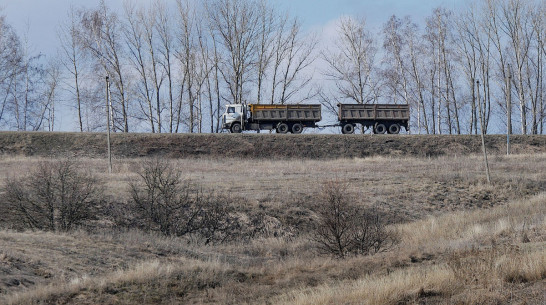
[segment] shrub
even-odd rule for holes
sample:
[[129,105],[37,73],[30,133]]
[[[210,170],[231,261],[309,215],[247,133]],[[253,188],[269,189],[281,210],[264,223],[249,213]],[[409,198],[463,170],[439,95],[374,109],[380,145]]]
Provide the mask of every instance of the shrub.
[[168,162],[157,160],[145,162],[142,171],[138,174],[141,178],[139,183],[130,184],[133,204],[138,217],[142,218],[145,222],[145,229],[152,231],[158,231],[165,235],[187,236],[198,235],[206,243],[223,241],[236,234],[236,219],[230,215],[230,202],[229,198],[217,195],[213,192],[206,192],[202,188],[194,186],[189,182],[182,182],[180,173],[172,168]]
[[91,175],[80,170],[72,160],[63,160],[50,163],[42,162],[37,168],[21,178],[13,179],[8,178],[5,184],[5,190],[4,204],[15,213],[14,225],[18,227],[52,231],[68,231],[81,224],[95,215],[95,208],[99,203],[101,199],[98,189],[98,182]]
[[337,181],[332,181],[324,184],[316,209],[317,216],[312,238],[315,242],[319,251],[322,253],[333,255],[342,258],[348,255],[364,255],[373,254],[383,250],[396,242],[395,234],[386,229],[386,225],[380,212],[375,209],[367,209],[356,205],[352,195],[347,190],[347,186]]

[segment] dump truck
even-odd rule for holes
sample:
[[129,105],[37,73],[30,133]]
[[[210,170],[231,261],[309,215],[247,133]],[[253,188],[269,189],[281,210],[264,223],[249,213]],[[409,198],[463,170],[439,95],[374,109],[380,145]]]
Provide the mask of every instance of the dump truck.
[[358,123],[367,128],[373,128],[373,133],[378,134],[382,134],[386,133],[393,134],[398,134],[403,126],[409,132],[409,124],[410,114],[409,105],[405,104],[338,104],[338,119],[343,134],[353,134]]
[[305,128],[328,127],[340,126],[343,134],[353,134],[358,124],[368,128],[373,128],[373,132],[377,134],[398,134],[403,126],[409,132],[409,105],[383,104],[338,104],[338,124],[320,126],[316,124],[322,119],[320,104],[275,105],[255,104],[244,105],[239,104],[226,105],[226,110],[222,117],[222,127],[233,133],[240,133],[245,130],[274,130],[278,133],[284,134],[290,132],[294,134],[301,134]]
[[303,132],[304,128],[311,127],[317,127],[316,123],[322,119],[321,114],[321,105],[304,104],[296,105],[294,104],[284,105],[251,104],[247,105],[235,104],[226,106],[226,111],[222,117],[222,127],[229,130],[233,133],[239,133],[245,130],[253,130],[257,131],[264,130],[276,130],[276,132],[284,134],[290,132],[294,134],[299,134]]

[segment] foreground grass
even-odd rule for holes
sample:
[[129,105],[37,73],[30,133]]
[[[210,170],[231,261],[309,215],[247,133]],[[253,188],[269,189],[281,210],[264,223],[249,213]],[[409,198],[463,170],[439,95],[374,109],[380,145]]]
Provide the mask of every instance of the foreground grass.
[[431,298],[438,302],[469,304],[500,303],[512,303],[514,295],[510,293],[515,287],[528,286],[529,290],[519,301],[525,304],[543,304],[546,300],[546,201],[546,194],[542,194],[530,200],[517,202],[506,206],[483,211],[453,213],[408,224],[398,226],[403,242],[399,250],[416,254],[423,253],[427,256],[441,255],[440,259],[435,260],[435,264],[422,264],[396,270],[389,274],[366,276],[356,281],[325,285],[310,289],[304,289],[291,292],[281,297],[280,302],[288,304],[398,304],[402,302],[416,302],[420,299]]
[[[344,261],[321,258],[302,260],[295,256],[282,260],[272,260],[261,264],[237,262],[224,262],[219,255],[214,259],[193,259],[186,256],[180,245],[173,245],[172,254],[164,258],[156,258],[136,263],[131,266],[96,276],[85,276],[40,286],[9,296],[5,301],[9,304],[131,304],[137,301],[146,304],[198,303],[263,304],[273,303],[296,304],[392,304],[421,302],[475,304],[525,302],[531,304],[543,304],[546,273],[546,193],[531,199],[512,203],[506,206],[471,212],[457,212],[397,226],[403,243],[394,251],[369,258],[354,258]],[[370,264],[368,270],[360,270],[350,276],[343,272],[362,264]],[[120,239],[134,239],[128,235]],[[390,266],[385,269],[377,266]]]

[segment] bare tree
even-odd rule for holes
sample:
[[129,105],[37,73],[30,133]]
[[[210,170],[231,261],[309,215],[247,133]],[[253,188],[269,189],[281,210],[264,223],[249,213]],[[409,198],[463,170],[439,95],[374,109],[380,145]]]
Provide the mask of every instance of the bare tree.
[[340,20],[338,27],[338,36],[334,43],[334,49],[330,49],[322,52],[322,59],[327,63],[327,70],[322,73],[335,83],[335,88],[330,97],[322,97],[323,103],[330,104],[325,106],[330,109],[335,108],[335,104],[344,101],[349,101],[360,104],[365,104],[378,99],[379,95],[378,81],[375,77],[376,69],[375,58],[377,51],[371,33],[367,30],[365,20],[362,19],[358,20],[350,17],[346,17]]
[[[180,50],[177,55],[183,70],[185,83],[185,89],[187,93],[187,100],[189,116],[188,126],[190,134],[195,131],[196,115],[196,108],[198,100],[197,85],[198,81],[197,74],[198,65],[196,56],[198,52],[195,33],[197,25],[197,18],[195,8],[191,6],[188,1],[179,0],[177,3],[178,7],[180,27],[180,32],[178,36],[180,40]],[[184,92],[181,92],[181,100],[183,100],[182,96]]]
[[221,112],[220,114],[221,104],[220,106],[221,100],[220,83],[221,73],[221,69],[220,65],[222,60],[221,55],[218,48],[219,48],[217,39],[216,35],[211,26],[209,26],[212,48],[211,60],[212,62],[212,71],[211,76],[213,83],[214,91],[213,89],[216,100],[216,122],[215,131],[217,134],[220,130],[220,120]]
[[[126,80],[127,74],[125,73],[123,41],[121,35],[121,25],[118,16],[110,11],[104,0],[101,0],[99,8],[95,10],[90,10],[84,11],[81,18],[82,28],[82,42],[86,49],[93,57],[101,68],[103,73],[110,75],[116,89],[114,96],[116,102],[113,106],[113,125],[116,130],[121,130],[124,132],[129,132],[129,104]],[[121,112],[121,117],[119,120],[115,117]]]
[[[287,103],[305,88],[311,81],[311,75],[303,75],[303,72],[313,63],[316,58],[314,51],[317,44],[317,40],[313,35],[306,38],[301,38],[301,26],[297,20],[294,20],[290,29],[286,46],[284,65],[282,73],[281,84],[281,93],[279,103],[283,104]],[[299,96],[298,103],[314,97],[314,93],[311,92],[305,96]]]
[[88,174],[81,171],[73,161],[63,160],[51,164],[47,163],[42,163],[34,170],[26,176],[16,179],[7,179],[5,186],[5,204],[9,204],[18,217],[18,222],[25,228],[53,231],[69,231],[89,219],[93,217],[94,211],[101,199],[96,180]]
[[172,26],[172,19],[169,8],[162,0],[157,0],[154,6],[154,10],[157,12],[155,26],[159,37],[160,43],[158,50],[163,59],[158,61],[163,68],[167,81],[169,121],[169,132],[172,133],[175,131],[174,125],[175,119],[175,111],[177,108],[175,104],[174,95],[175,85],[174,87],[175,78],[173,68],[174,63],[173,58],[174,50],[176,47]]
[[537,91],[539,92],[539,97],[538,95],[540,113],[539,114],[540,134],[544,134],[544,124],[546,120],[546,105],[544,100],[546,95],[544,82],[545,68],[546,62],[544,59],[546,55],[546,21],[545,23],[546,15],[546,3],[542,2],[539,6],[535,13],[534,18],[534,26],[536,34],[537,40],[537,55],[539,59],[537,63],[537,66],[539,70],[537,74],[537,78],[539,82]]
[[513,57],[515,72],[514,86],[518,94],[520,108],[521,126],[521,132],[527,135],[528,129],[527,116],[528,100],[527,89],[525,85],[525,71],[529,58],[529,53],[531,48],[532,32],[530,31],[531,19],[530,13],[526,2],[521,0],[506,0],[501,6],[502,19],[501,28],[507,36]]
[[42,99],[43,107],[43,112],[40,116],[42,121],[37,124],[43,127],[40,128],[46,129],[43,121],[47,121],[47,131],[54,131],[55,127],[56,103],[58,98],[58,94],[60,83],[61,75],[60,64],[57,59],[52,59],[48,64],[45,70],[43,92],[43,101]]
[[259,49],[255,46],[260,40],[261,29],[260,26],[260,6],[253,0],[213,0],[208,3],[207,8],[210,19],[210,23],[213,29],[217,34],[219,44],[227,55],[223,62],[223,66],[220,70],[230,93],[230,99],[232,103],[241,104],[246,102],[245,97],[249,91],[246,86],[252,81],[257,58],[256,51]]
[[[44,122],[49,112],[51,104],[54,100],[58,82],[58,71],[48,71],[46,67],[41,63],[42,55],[30,55],[30,49],[28,40],[22,49],[20,66],[15,69],[13,83],[13,90],[9,91],[10,99],[7,110],[10,111],[13,119],[12,126],[19,131],[35,131],[44,129]],[[53,76],[53,82],[48,82],[47,76]],[[54,72],[49,75],[48,72]]]
[[531,15],[534,35],[533,56],[528,63],[528,82],[529,90],[534,93],[531,95],[532,107],[532,116],[533,122],[531,132],[534,134],[542,133],[543,130],[544,118],[544,75],[545,64],[544,57],[546,53],[544,49],[544,42],[546,31],[546,22],[544,19],[546,16],[544,12],[546,5],[542,2],[541,4],[536,6],[536,9],[530,11]]
[[390,88],[390,96],[395,102],[401,97],[406,105],[410,103],[410,92],[407,75],[407,69],[405,61],[407,57],[405,52],[406,52],[407,43],[402,33],[403,21],[393,15],[383,27],[383,34],[384,36],[383,47],[385,51],[385,56],[383,60],[383,63],[386,67],[384,74],[387,89]]
[[139,103],[141,112],[149,123],[152,133],[156,133],[156,126],[157,118],[154,111],[153,104],[153,95],[157,93],[152,89],[150,76],[148,75],[149,67],[150,57],[149,53],[147,52],[145,38],[147,30],[145,30],[147,20],[144,16],[145,13],[137,10],[131,2],[125,2],[125,15],[128,25],[124,30],[124,33],[127,44],[131,62],[138,73],[140,81],[137,89],[145,102],[139,99]]
[[260,28],[259,43],[256,44],[257,50],[257,94],[256,103],[259,104],[262,102],[264,93],[265,81],[268,75],[268,71],[275,55],[275,47],[280,47],[275,44],[275,32],[284,25],[279,23],[286,19],[277,18],[273,9],[269,8],[264,0],[259,3],[260,7],[259,24]]
[[80,42],[80,31],[78,21],[79,16],[75,9],[71,7],[68,14],[69,18],[69,22],[61,26],[58,36],[60,43],[61,63],[64,68],[71,76],[73,83],[68,85],[69,90],[75,99],[75,105],[77,112],[79,129],[81,133],[84,131],[83,124],[83,110],[81,88],[82,63],[85,59],[85,53]]
[[[421,133],[421,127],[424,126],[426,134],[430,134],[429,123],[427,117],[425,95],[425,82],[428,73],[427,68],[424,62],[425,47],[422,42],[418,34],[419,30],[418,26],[407,17],[404,23],[403,34],[407,42],[408,47],[409,65],[409,78],[414,89],[413,94],[418,102],[417,103],[417,122],[418,132]],[[422,115],[422,121],[421,118],[421,113]]]
[[159,67],[163,64],[159,60],[159,55],[157,51],[155,23],[157,22],[156,11],[153,7],[146,12],[141,12],[139,16],[140,21],[143,26],[147,48],[151,65],[150,69],[151,69],[152,82],[154,89],[156,113],[157,127],[157,132],[161,133],[163,127],[162,120],[162,112],[163,106],[161,103],[161,96],[160,98],[161,89],[164,79],[164,75]]
[[11,119],[13,118],[12,111],[11,113],[13,103],[16,96],[15,91],[20,73],[23,66],[22,45],[18,35],[15,32],[11,26],[6,22],[5,17],[0,15],[0,86],[2,89],[2,93],[0,96],[0,126],[10,126],[12,123]]
[[466,76],[466,82],[471,89],[470,92],[470,104],[471,106],[470,113],[469,125],[468,132],[477,134],[478,130],[478,123],[477,125],[478,115],[475,85],[474,83],[478,76],[479,62],[479,49],[476,45],[478,35],[481,35],[477,22],[475,8],[471,7],[468,12],[461,14],[458,19],[457,26],[457,33],[460,40],[458,47],[459,53],[461,54],[460,58],[461,67]]
[[272,64],[270,75],[271,83],[270,104],[275,104],[277,97],[277,89],[281,83],[280,78],[281,68],[286,56],[288,50],[287,46],[291,38],[287,34],[289,27],[289,21],[287,16],[281,16],[275,34],[273,38],[273,42],[272,49],[273,47]]

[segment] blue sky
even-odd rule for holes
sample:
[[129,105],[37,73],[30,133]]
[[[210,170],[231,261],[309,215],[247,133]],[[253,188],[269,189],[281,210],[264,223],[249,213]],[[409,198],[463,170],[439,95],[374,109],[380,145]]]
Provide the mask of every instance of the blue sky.
[[[335,20],[344,15],[351,15],[366,18],[372,31],[377,31],[386,20],[393,14],[400,16],[411,15],[417,21],[423,20],[435,7],[442,6],[457,10],[465,1],[449,0],[268,0],[274,5],[284,10],[288,10],[292,15],[300,17],[306,29],[320,30],[329,25],[334,24]],[[88,6],[96,6],[100,0],[0,0],[0,7],[3,8],[2,13],[7,16],[8,22],[16,28],[20,36],[28,36],[33,51],[49,54],[55,51],[57,39],[56,29],[61,22],[66,19],[67,12],[71,5],[75,7]],[[121,11],[123,0],[108,0],[107,3],[114,9]],[[141,3],[149,3],[153,0],[135,0]]]

